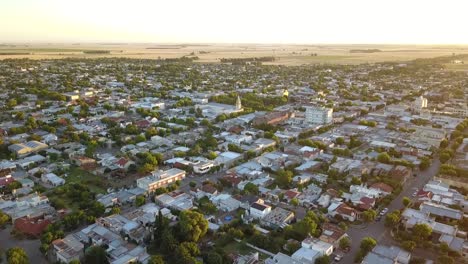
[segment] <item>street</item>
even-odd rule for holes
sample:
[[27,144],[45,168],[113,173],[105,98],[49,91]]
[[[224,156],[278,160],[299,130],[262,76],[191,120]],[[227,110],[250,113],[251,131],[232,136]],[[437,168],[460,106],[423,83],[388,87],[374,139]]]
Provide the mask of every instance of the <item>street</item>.
[[[353,264],[355,255],[359,250],[360,241],[365,237],[373,237],[379,244],[388,245],[395,245],[394,241],[390,238],[389,229],[385,227],[385,216],[379,221],[370,223],[365,227],[356,227],[350,226],[347,232],[352,241],[351,251],[343,258],[343,263],[348,264]],[[436,156],[432,162],[431,166],[426,170],[418,173],[417,177],[411,177],[403,187],[402,191],[388,206],[389,212],[403,208],[402,202],[402,198],[406,196],[410,198],[415,188],[421,189],[423,186],[437,174],[440,166],[441,165],[439,160]]]

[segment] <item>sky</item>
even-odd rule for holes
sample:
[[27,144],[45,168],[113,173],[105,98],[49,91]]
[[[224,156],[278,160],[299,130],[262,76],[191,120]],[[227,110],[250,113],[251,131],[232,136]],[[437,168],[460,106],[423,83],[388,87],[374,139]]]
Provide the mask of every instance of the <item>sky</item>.
[[333,43],[392,44],[468,44],[467,0],[232,0],[90,0],[0,0],[0,43],[15,42],[61,42],[179,43],[265,43],[298,44]]

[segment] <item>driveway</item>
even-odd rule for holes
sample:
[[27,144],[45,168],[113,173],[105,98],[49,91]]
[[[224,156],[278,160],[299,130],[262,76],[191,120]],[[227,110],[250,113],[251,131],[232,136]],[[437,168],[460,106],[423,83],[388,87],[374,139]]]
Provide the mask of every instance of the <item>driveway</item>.
[[0,230],[0,249],[4,251],[4,252],[10,248],[15,247],[19,247],[24,249],[29,258],[30,263],[39,264],[46,264],[48,263],[42,254],[39,250],[40,244],[41,246],[40,240],[36,239],[34,240],[24,239],[20,240],[10,235],[12,228],[11,224],[3,230]]
[[[352,241],[351,251],[345,256],[341,263],[350,264],[354,263],[354,258],[359,249],[359,244],[364,237],[370,236],[377,240],[378,244],[389,245],[397,245],[390,236],[389,229],[384,226],[385,216],[380,220],[382,221],[369,223],[366,227],[350,227],[347,232]],[[417,177],[412,177],[406,182],[400,195],[393,200],[388,206],[389,212],[403,208],[402,202],[402,198],[406,196],[410,198],[415,188],[421,189],[427,182],[437,175],[440,165],[439,157],[435,157],[431,166],[426,170],[418,173]]]

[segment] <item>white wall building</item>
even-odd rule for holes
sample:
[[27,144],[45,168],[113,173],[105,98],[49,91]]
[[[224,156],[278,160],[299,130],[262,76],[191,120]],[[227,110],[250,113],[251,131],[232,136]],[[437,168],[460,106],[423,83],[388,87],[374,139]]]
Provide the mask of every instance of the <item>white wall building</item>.
[[333,109],[331,108],[320,107],[314,106],[305,106],[306,111],[305,112],[305,120],[307,123],[316,124],[327,124],[332,123],[333,119]]

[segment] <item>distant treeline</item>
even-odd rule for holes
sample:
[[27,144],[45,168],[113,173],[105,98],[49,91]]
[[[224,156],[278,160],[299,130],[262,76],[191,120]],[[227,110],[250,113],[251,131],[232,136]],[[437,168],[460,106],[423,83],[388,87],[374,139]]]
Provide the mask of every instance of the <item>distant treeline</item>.
[[0,53],[0,55],[29,55],[32,53],[26,52],[2,52],[4,53]]
[[172,63],[180,63],[178,62],[186,63],[190,63],[194,61],[199,59],[199,57],[195,56],[189,56],[191,57],[184,56],[183,57],[177,58],[167,58],[160,60],[162,61]]
[[414,64],[419,65],[438,64],[443,64],[452,62],[454,60],[463,60],[468,58],[468,54],[457,54],[459,55],[452,54],[452,56],[443,56],[432,58],[417,59],[413,61]]
[[353,49],[349,51],[351,52],[349,53],[371,53],[382,52],[382,50],[378,49]]
[[231,63],[234,65],[244,65],[249,63],[260,64],[263,62],[271,62],[275,61],[275,57],[271,56],[267,56],[265,57],[261,57],[241,58],[222,58],[220,59],[221,63]]
[[108,50],[83,50],[83,53],[88,54],[110,54],[110,51]]

